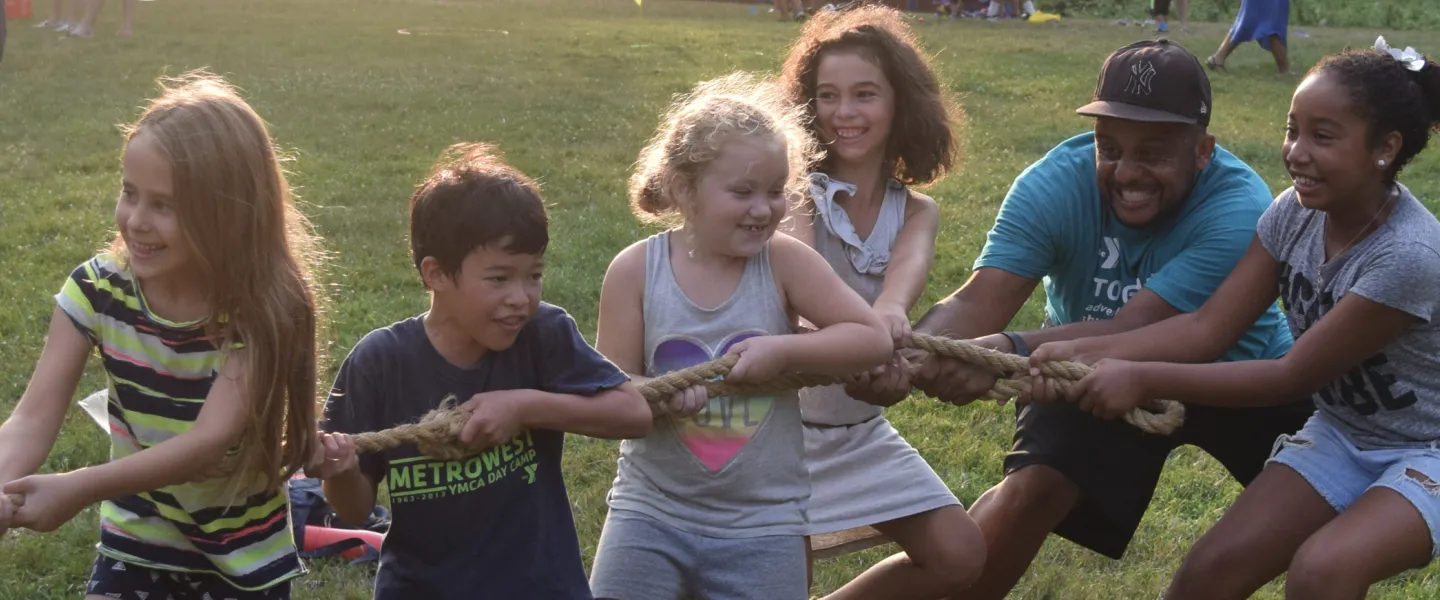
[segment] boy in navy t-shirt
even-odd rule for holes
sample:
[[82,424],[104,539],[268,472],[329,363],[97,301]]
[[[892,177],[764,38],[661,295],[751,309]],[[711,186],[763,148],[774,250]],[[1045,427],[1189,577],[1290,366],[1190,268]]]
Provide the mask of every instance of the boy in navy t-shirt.
[[[540,302],[543,255],[548,243],[548,219],[537,186],[482,144],[451,148],[459,158],[441,161],[411,199],[411,239],[413,259],[432,298],[429,312],[366,334],[341,365],[322,422],[326,462],[311,475],[323,478],[325,495],[343,520],[362,523],[374,506],[378,482],[387,480],[393,521],[382,548],[374,595],[377,600],[486,598],[591,599],[561,469],[564,432],[607,438],[644,438],[652,420],[649,406],[624,374],[588,345],[564,309]],[[464,460],[439,460],[424,456],[413,445],[357,456],[348,434],[379,430],[414,421],[450,398],[473,412],[460,437],[480,452]]]

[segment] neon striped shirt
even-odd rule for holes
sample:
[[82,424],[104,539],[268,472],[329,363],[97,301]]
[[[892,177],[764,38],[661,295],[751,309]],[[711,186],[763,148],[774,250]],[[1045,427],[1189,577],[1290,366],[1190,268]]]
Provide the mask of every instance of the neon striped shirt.
[[[223,355],[205,334],[202,322],[174,323],[150,313],[134,276],[110,255],[101,254],[75,268],[56,297],[59,306],[99,350],[108,380],[108,411],[113,461],[166,441],[192,427],[215,378]],[[181,484],[102,502],[99,552],[116,560],[161,570],[211,573],[244,590],[262,590],[303,573],[291,531],[287,490],[233,493],[225,478]]]

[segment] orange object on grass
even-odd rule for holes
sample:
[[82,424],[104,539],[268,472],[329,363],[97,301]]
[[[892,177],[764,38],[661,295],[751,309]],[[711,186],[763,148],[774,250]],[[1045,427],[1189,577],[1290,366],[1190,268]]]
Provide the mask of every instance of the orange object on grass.
[[17,20],[30,19],[32,16],[32,0],[5,0],[5,12],[7,20]]
[[[357,538],[367,543],[378,550],[382,545],[384,536],[379,533],[367,530],[332,528],[310,525],[306,525],[303,536],[304,546],[301,551],[307,551],[352,538]],[[340,556],[350,560],[362,557],[367,550],[366,546],[357,546],[341,552]]]

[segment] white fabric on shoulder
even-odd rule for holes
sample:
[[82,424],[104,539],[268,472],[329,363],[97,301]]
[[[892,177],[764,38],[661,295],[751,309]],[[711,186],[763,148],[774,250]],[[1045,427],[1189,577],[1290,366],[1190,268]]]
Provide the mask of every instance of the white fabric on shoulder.
[[817,212],[825,226],[846,245],[846,255],[852,265],[860,274],[883,275],[887,269],[894,240],[904,220],[905,189],[894,182],[888,184],[877,221],[868,238],[861,240],[843,207],[835,199],[836,193],[843,192],[853,197],[857,190],[855,185],[834,179],[823,173],[811,173],[810,193]]

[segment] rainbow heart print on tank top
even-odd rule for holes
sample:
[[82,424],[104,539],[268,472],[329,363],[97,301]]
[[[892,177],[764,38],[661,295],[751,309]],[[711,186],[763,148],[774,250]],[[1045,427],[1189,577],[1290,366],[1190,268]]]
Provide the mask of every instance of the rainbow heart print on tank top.
[[[711,472],[721,471],[749,441],[770,415],[776,396],[758,395],[733,397],[712,397],[708,399],[708,406],[689,418],[679,419],[679,436],[688,449]],[[665,373],[698,365],[722,356],[735,344],[745,339],[767,335],[758,331],[746,331],[729,336],[718,349],[713,351],[706,345],[689,336],[667,337],[655,347],[653,362],[654,372]]]

